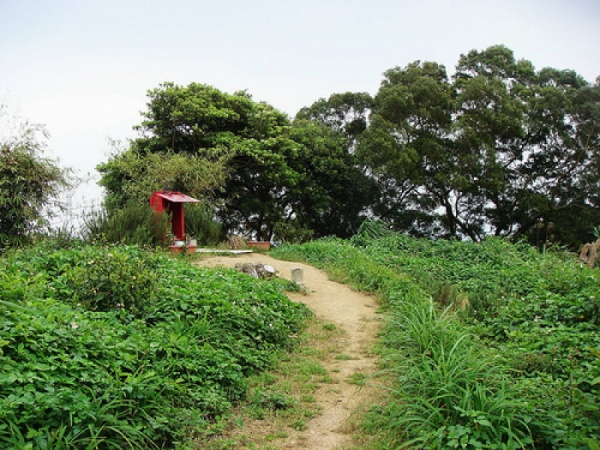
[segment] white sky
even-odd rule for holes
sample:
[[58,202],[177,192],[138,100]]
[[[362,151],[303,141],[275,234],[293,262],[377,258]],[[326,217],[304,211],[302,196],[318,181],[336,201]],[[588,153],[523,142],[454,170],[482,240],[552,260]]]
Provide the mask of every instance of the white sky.
[[[256,101],[265,101],[292,116],[302,107],[337,92],[356,91],[376,93],[385,70],[421,59],[443,63],[451,73],[461,53],[502,43],[514,51],[516,57],[530,60],[538,70],[546,66],[575,70],[591,82],[600,74],[600,0],[253,0],[210,1],[200,0],[0,0],[0,102],[30,121],[45,124],[50,133],[49,155],[59,158],[62,167],[73,167],[79,174],[94,173],[96,164],[107,160],[108,138],[123,140],[137,136],[131,128],[141,121],[140,111],[145,109],[147,91],[168,80],[184,86],[191,82],[205,83],[229,93],[246,88]],[[80,187],[78,195],[89,199],[100,198],[100,188],[91,183]]]

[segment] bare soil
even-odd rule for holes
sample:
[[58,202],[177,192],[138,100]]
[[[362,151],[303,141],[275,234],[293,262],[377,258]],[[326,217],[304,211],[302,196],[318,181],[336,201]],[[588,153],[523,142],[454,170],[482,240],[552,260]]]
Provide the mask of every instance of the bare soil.
[[[338,358],[332,353],[330,358],[320,362],[332,376],[333,381],[324,388],[316,390],[314,394],[321,413],[307,421],[305,428],[300,431],[290,428],[283,438],[269,443],[269,448],[285,449],[300,448],[330,450],[352,449],[357,443],[353,441],[353,422],[372,402],[378,388],[374,387],[368,382],[362,386],[356,380],[369,380],[376,370],[376,356],[372,351],[381,320],[377,314],[377,303],[373,297],[353,291],[345,285],[329,280],[326,273],[306,264],[276,260],[266,254],[254,253],[231,257],[225,256],[208,257],[195,263],[199,266],[218,267],[232,267],[237,263],[259,263],[271,265],[276,269],[278,276],[290,279],[292,269],[303,268],[304,281],[308,294],[296,293],[287,294],[292,300],[306,304],[324,323],[334,324],[341,333],[336,333],[329,344],[336,349],[334,353],[348,355],[348,358]],[[244,424],[244,428],[250,427],[251,432],[262,433],[269,429],[269,424],[262,421],[260,425],[255,424],[256,429],[252,430],[252,424]]]

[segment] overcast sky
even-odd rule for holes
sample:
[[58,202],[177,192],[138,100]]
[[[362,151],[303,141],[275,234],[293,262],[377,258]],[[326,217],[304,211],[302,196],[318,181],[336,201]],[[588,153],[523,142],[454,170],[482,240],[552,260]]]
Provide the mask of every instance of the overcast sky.
[[[537,69],[548,66],[575,70],[590,82],[600,75],[600,0],[276,0],[233,1],[175,0],[0,0],[0,101],[29,121],[45,124],[50,134],[49,155],[60,159],[60,165],[75,168],[80,175],[95,173],[95,165],[108,159],[108,138],[125,141],[136,136],[131,127],[141,121],[140,112],[145,109],[147,91],[168,80],[184,86],[191,82],[206,83],[228,93],[245,89],[258,101],[265,101],[292,116],[301,108],[335,92],[356,91],[376,93],[385,70],[419,60],[442,62],[451,73],[461,53],[502,43],[514,51],[517,58],[529,59]],[[79,189],[79,196],[99,198],[101,190],[88,184]]]

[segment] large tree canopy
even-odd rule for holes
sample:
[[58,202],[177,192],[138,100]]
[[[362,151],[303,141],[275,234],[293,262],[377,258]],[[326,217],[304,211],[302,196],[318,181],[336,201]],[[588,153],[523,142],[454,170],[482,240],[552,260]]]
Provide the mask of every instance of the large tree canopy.
[[490,233],[507,236],[535,236],[538,225],[546,227],[552,222],[550,235],[563,242],[575,245],[590,238],[592,226],[600,222],[600,160],[600,85],[588,83],[574,72],[546,68],[537,72],[529,61],[516,61],[512,52],[501,45],[481,51],[472,51],[461,57],[451,80],[442,66],[429,62],[417,62],[388,71],[375,98],[369,126],[359,139],[359,155],[380,185],[382,197],[374,209],[377,216],[387,219],[400,229],[418,234],[465,237],[478,241]]
[[370,94],[366,93],[357,93],[347,92],[340,94],[333,94],[327,99],[320,99],[309,107],[302,108],[296,115],[296,119],[303,119],[312,120],[320,122],[352,139],[356,138],[367,128],[368,120],[368,116],[372,107],[373,100]]
[[122,205],[132,193],[148,196],[152,190],[161,189],[167,180],[172,187],[212,201],[226,231],[243,232],[256,239],[269,240],[275,236],[284,239],[332,234],[348,236],[355,232],[360,223],[360,212],[371,201],[365,196],[363,187],[369,183],[356,167],[353,157],[346,152],[347,139],[341,133],[313,122],[297,120],[293,125],[287,116],[267,104],[253,101],[246,92],[238,92],[231,95],[206,85],[192,83],[185,87],[166,83],[148,93],[149,100],[142,124],[136,127],[141,134],[127,150],[114,156],[98,168],[103,173],[101,184],[106,188],[114,206]]
[[592,238],[592,228],[600,223],[600,80],[593,85],[572,71],[546,68],[537,71],[529,60],[516,60],[512,51],[501,45],[481,51],[474,50],[461,56],[451,77],[439,63],[418,61],[386,71],[377,95],[349,92],[330,95],[299,111],[294,121],[268,104],[253,101],[246,92],[228,94],[206,85],[192,83],[184,88],[168,82],[149,92],[148,108],[139,127],[140,137],[125,151],[101,166],[102,182],[116,206],[126,197],[161,188],[167,179],[173,187],[212,200],[227,231],[241,231],[260,239],[352,234],[366,215],[383,219],[399,230],[424,236],[482,239],[488,234],[528,238],[534,243],[540,234],[573,247]]

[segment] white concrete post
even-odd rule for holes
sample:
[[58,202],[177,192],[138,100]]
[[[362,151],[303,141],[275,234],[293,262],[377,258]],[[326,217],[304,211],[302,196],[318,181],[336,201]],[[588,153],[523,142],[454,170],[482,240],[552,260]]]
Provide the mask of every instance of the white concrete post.
[[294,282],[299,285],[302,286],[304,285],[303,274],[303,269],[301,268],[292,268],[291,271],[291,281]]

